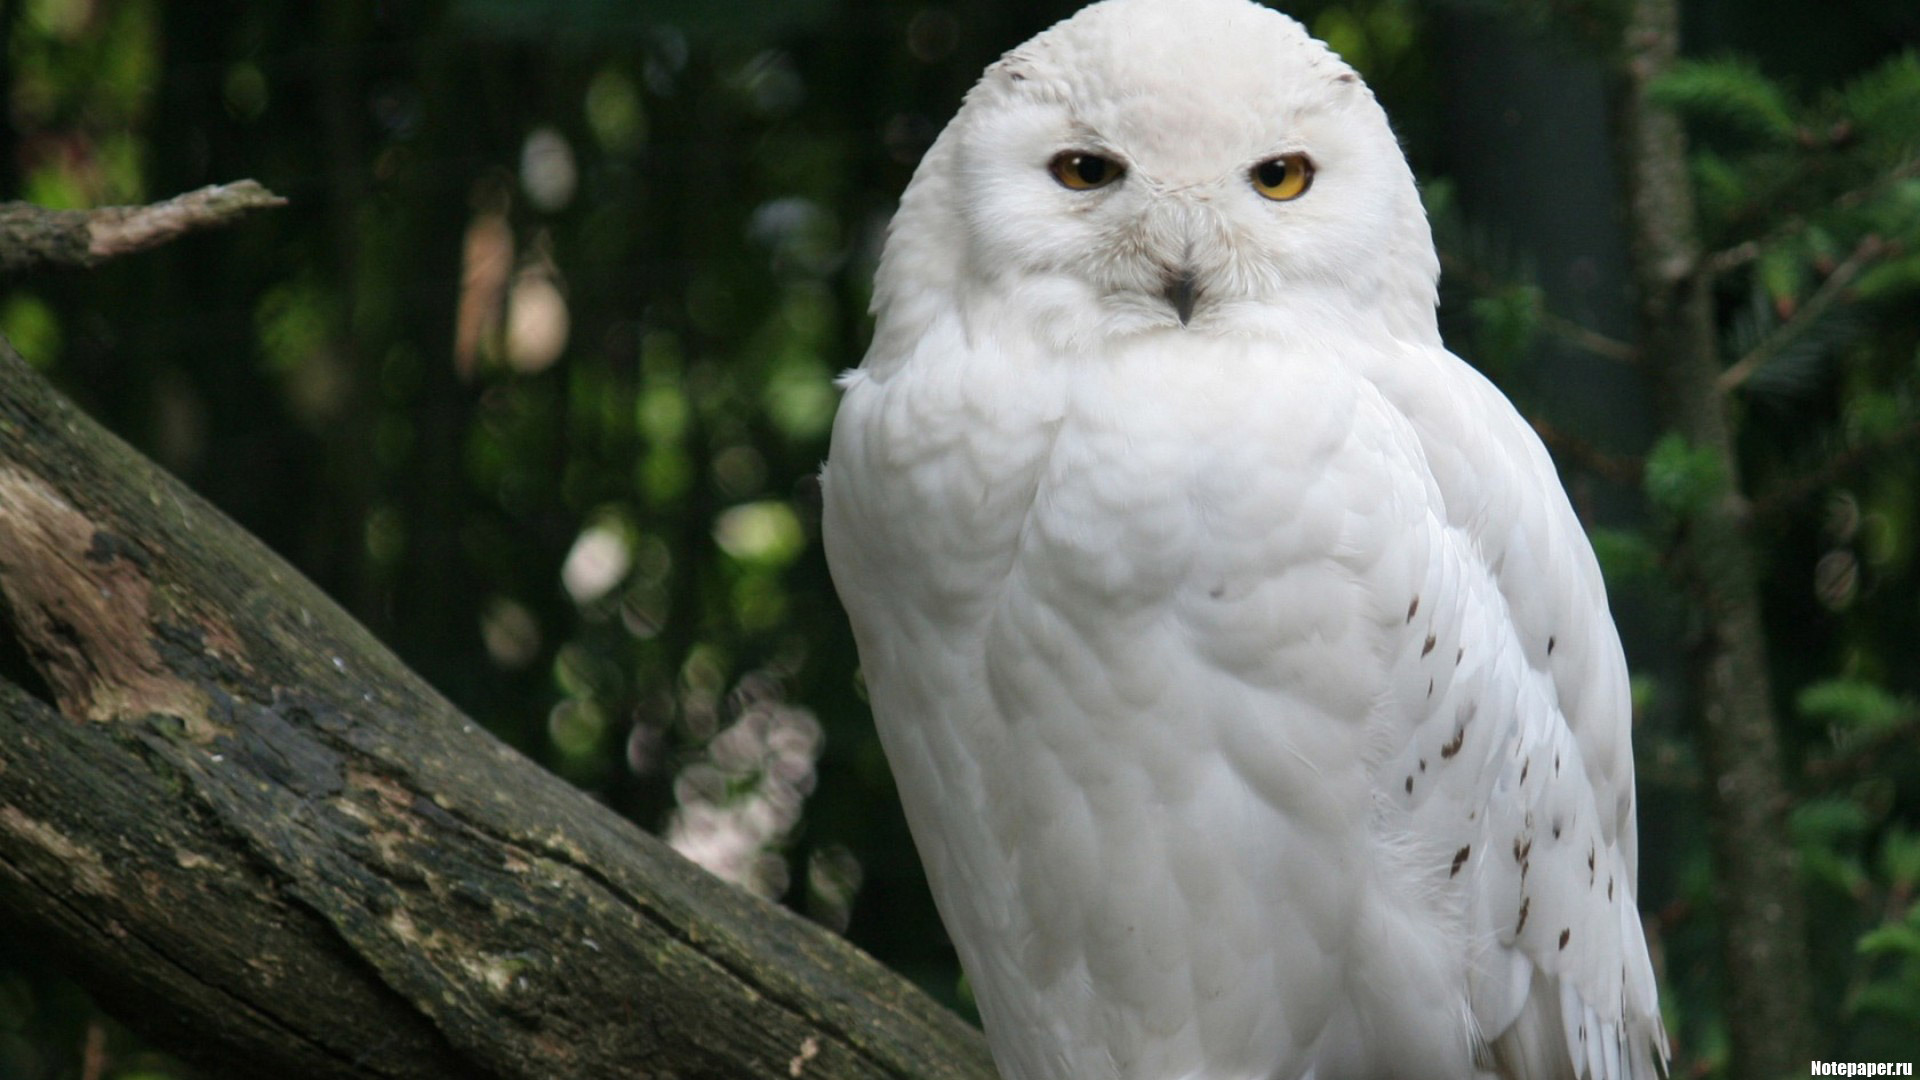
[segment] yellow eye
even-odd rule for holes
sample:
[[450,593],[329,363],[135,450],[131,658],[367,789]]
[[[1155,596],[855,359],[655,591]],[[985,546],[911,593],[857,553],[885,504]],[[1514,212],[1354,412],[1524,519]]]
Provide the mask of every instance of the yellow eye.
[[1067,151],[1054,156],[1049,165],[1049,171],[1062,186],[1075,191],[1093,190],[1107,186],[1119,179],[1126,171],[1119,163],[1100,155],[1076,151]]
[[1305,193],[1310,186],[1315,171],[1310,160],[1305,154],[1291,153],[1259,163],[1250,172],[1250,178],[1256,192],[1273,201],[1286,201],[1294,199]]

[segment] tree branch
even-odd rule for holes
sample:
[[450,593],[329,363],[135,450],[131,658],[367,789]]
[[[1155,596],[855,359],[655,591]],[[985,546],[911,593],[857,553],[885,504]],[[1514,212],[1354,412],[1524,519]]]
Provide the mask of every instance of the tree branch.
[[[1542,301],[1534,305],[1535,316],[1543,330],[1558,339],[1593,355],[1622,364],[1634,365],[1640,362],[1639,352],[1632,344],[1618,340],[1550,310]],[[1444,271],[1451,276],[1464,279],[1472,288],[1481,293],[1491,293],[1503,287],[1501,281],[1467,259],[1444,250],[1440,254]]]
[[1640,355],[1632,345],[1608,336],[1549,310],[1543,306],[1538,313],[1542,326],[1552,335],[1593,355],[1619,363],[1631,365],[1640,363]]
[[[1788,238],[1803,233],[1810,223],[1806,216],[1796,216],[1761,238],[1747,240],[1707,255],[1701,262],[1702,268],[1712,277],[1740,267],[1756,259],[1768,248]],[[1842,210],[1856,207],[1880,196],[1892,185],[1920,175],[1920,157],[1914,157],[1889,169],[1869,183],[1843,193],[1832,200],[1829,206]]]
[[1788,320],[1776,328],[1743,357],[1722,371],[1715,382],[1722,395],[1736,390],[1753,374],[1814,325],[1843,298],[1846,290],[1864,269],[1887,250],[1887,245],[1876,236],[1868,235],[1861,240],[1852,253],[1831,272],[1807,301],[1799,306]]
[[1638,489],[1644,478],[1644,461],[1637,457],[1612,454],[1544,419],[1529,416],[1528,421],[1556,459],[1585,470],[1607,481]]
[[832,933],[711,877],[590,798],[499,743],[420,681],[314,587],[223,516],[62,400],[0,342],[0,587],[16,633],[50,689],[52,704],[0,682],[0,897],[11,930],[40,938],[105,1005],[156,1043],[227,1076],[291,1075],[326,1080],[552,1080],[650,1075],[984,1079],[993,1075],[979,1035]]
[[1771,519],[1841,480],[1854,470],[1887,453],[1905,449],[1920,441],[1920,419],[1900,425],[1869,441],[1859,443],[1831,455],[1814,468],[1763,493],[1751,503],[1751,517],[1756,521]]
[[1842,782],[1863,779],[1881,769],[1880,754],[1888,748],[1912,745],[1912,737],[1920,727],[1920,715],[1910,713],[1877,732],[1834,747],[1829,753],[1812,755],[1804,762],[1803,769],[1807,776],[1830,788]]
[[0,203],[0,275],[8,276],[51,267],[92,267],[108,260],[163,244],[189,232],[230,224],[258,210],[285,206],[287,201],[250,179],[223,185],[213,185],[150,205],[55,211],[22,202]]

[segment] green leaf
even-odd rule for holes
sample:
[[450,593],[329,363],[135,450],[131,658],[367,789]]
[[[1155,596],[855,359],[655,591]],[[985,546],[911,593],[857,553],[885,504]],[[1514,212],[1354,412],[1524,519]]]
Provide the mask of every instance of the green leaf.
[[1909,1018],[1920,1014],[1920,990],[1890,982],[1881,982],[1864,987],[1852,996],[1848,1006],[1848,1011],[1856,1014],[1873,1013]]
[[1543,302],[1539,288],[1526,284],[1513,284],[1487,295],[1475,297],[1470,304],[1478,326],[1475,357],[1482,368],[1503,371],[1511,370],[1530,349],[1538,328]]
[[31,293],[17,292],[0,304],[0,332],[31,365],[43,371],[50,370],[56,366],[63,340],[60,319],[51,306]]
[[1909,892],[1920,880],[1920,836],[1897,827],[1890,828],[1882,843],[1881,862],[1885,874],[1894,888]]
[[1920,253],[1887,260],[1863,272],[1852,286],[1853,293],[1862,300],[1879,300],[1902,293],[1920,292]]
[[1342,7],[1332,7],[1321,13],[1313,22],[1312,32],[1342,58],[1360,71],[1372,70],[1372,57],[1364,24],[1354,13]]
[[717,543],[726,553],[742,563],[763,567],[778,568],[789,564],[806,545],[804,530],[790,505],[776,500],[764,500],[732,507],[722,512],[715,521],[714,534]]
[[1789,311],[1796,305],[1804,289],[1808,273],[1798,251],[1777,247],[1763,253],[1755,267],[1757,279],[1769,299],[1778,310]]
[[1901,398],[1893,394],[1875,391],[1862,391],[1846,402],[1842,419],[1842,428],[1849,444],[1857,446],[1870,444],[1889,438],[1907,422],[1908,410]]
[[1691,156],[1691,167],[1701,217],[1716,228],[1723,227],[1728,220],[1737,217],[1748,209],[1753,199],[1750,184],[1733,162],[1705,147],[1699,147]]
[[1723,464],[1714,450],[1693,446],[1679,433],[1668,433],[1657,442],[1647,457],[1643,485],[1649,500],[1658,508],[1683,520],[1698,513],[1726,490],[1727,477]]
[[1857,854],[1860,838],[1872,824],[1867,808],[1850,799],[1833,797],[1811,799],[1794,807],[1789,816],[1789,832],[1797,849],[1800,875],[1804,881],[1825,883],[1852,896],[1868,886],[1868,876]]
[[1628,582],[1652,578],[1659,565],[1659,552],[1647,537],[1638,531],[1606,528],[1597,528],[1590,531],[1589,537],[1610,589],[1617,589]]
[[1804,716],[1853,733],[1868,735],[1894,730],[1909,720],[1915,712],[1912,704],[1898,699],[1881,687],[1864,680],[1841,678],[1812,683],[1800,691],[1796,702],[1798,709]]
[[1791,143],[1798,129],[1788,98],[1776,83],[1764,76],[1751,61],[1727,58],[1701,61],[1685,61],[1651,87],[1649,93],[1654,102],[1697,119],[1711,120],[1778,143]]
[[1868,811],[1855,800],[1836,797],[1807,799],[1794,806],[1789,816],[1789,832],[1798,844],[1809,846],[1831,846],[1863,834],[1872,824]]
[[1660,694],[1660,682],[1655,676],[1641,674],[1632,674],[1629,681],[1630,697],[1633,716],[1637,718],[1650,713]]
[[1874,929],[1862,935],[1856,946],[1857,951],[1866,955],[1903,954],[1920,959],[1920,928],[1902,924],[1889,924]]
[[1864,142],[1884,160],[1910,158],[1916,152],[1914,117],[1920,114],[1920,53],[1909,50],[1898,54],[1851,82],[1839,95],[1839,107]]

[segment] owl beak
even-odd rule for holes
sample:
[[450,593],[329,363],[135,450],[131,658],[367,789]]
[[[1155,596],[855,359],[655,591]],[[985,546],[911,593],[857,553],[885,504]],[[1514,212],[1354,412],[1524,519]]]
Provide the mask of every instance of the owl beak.
[[1166,289],[1165,296],[1176,312],[1182,325],[1187,325],[1192,315],[1197,297],[1197,285],[1195,273],[1190,269],[1182,269],[1169,274],[1166,280]]

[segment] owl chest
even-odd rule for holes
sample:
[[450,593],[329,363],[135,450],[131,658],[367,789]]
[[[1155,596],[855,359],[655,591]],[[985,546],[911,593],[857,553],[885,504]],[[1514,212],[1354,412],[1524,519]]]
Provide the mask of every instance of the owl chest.
[[936,382],[892,387],[876,428],[875,456],[888,491],[886,513],[875,513],[876,541],[901,554],[898,586],[977,625],[1008,592],[1096,621],[1169,610],[1194,589],[1213,600],[1232,598],[1298,561],[1337,547],[1349,508],[1323,499],[1331,473],[1351,464],[1353,393],[1326,369],[1271,356],[1256,365],[1232,351],[1180,363],[1155,355],[1114,358],[1104,365],[947,387]]

